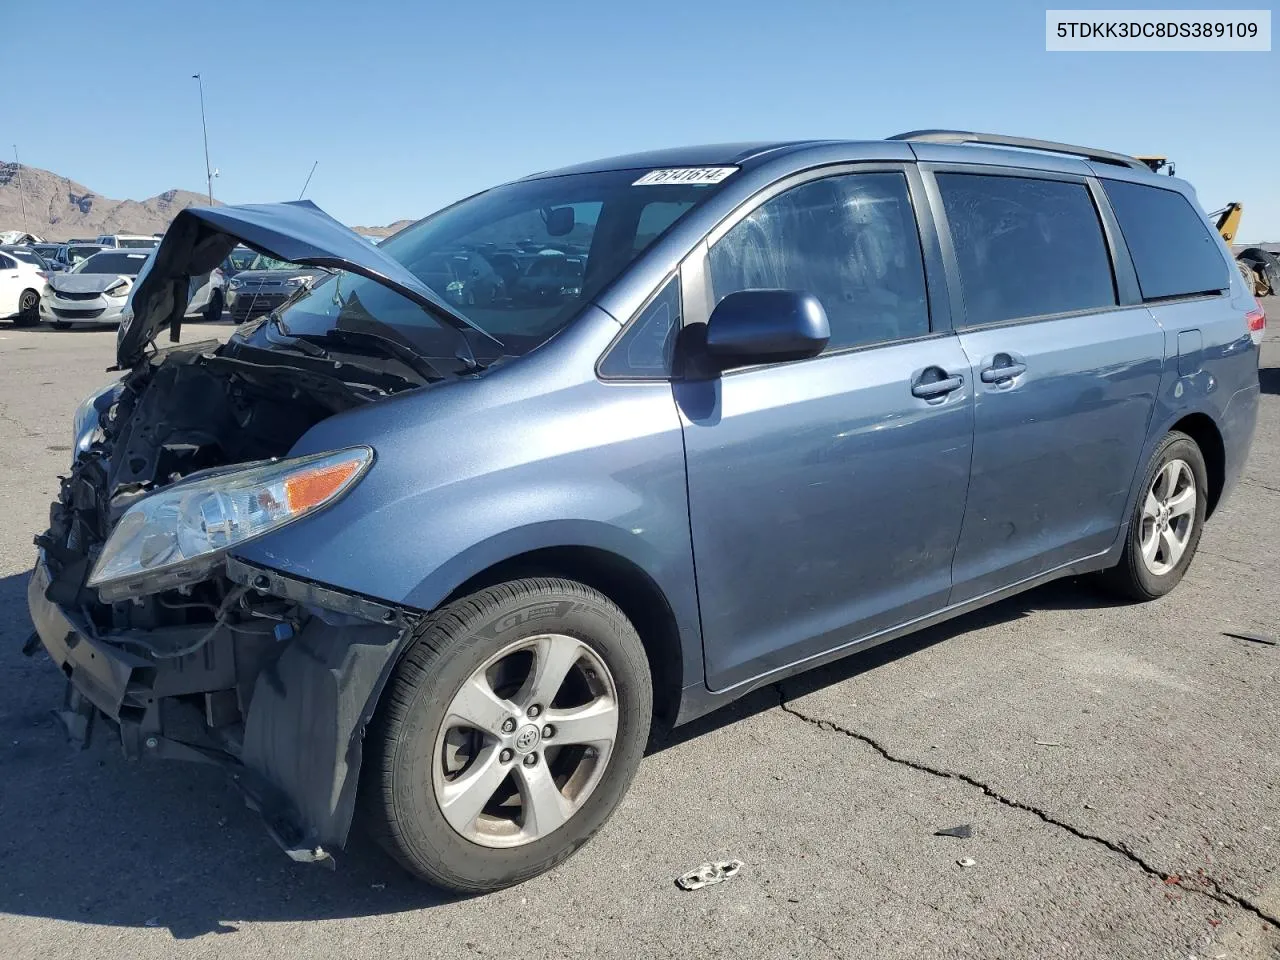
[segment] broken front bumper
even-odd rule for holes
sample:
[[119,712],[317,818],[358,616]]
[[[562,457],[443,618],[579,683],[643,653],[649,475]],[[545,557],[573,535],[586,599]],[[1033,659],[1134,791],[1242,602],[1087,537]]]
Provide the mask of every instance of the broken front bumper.
[[98,636],[88,623],[46,597],[51,576],[42,553],[28,583],[28,604],[38,639],[68,680],[67,700],[58,715],[72,738],[86,744],[96,719],[104,718],[117,730],[124,753],[130,758],[155,757],[217,763],[230,770],[250,805],[261,812],[272,835],[295,860],[329,860],[328,848],[345,844],[351,820],[362,755],[362,736],[413,622],[399,610],[228,559],[227,576],[258,591],[300,603],[309,615],[299,631],[279,631],[271,621],[211,631],[208,624],[187,628],[209,639],[191,653],[162,659],[144,653],[157,634],[146,631]]

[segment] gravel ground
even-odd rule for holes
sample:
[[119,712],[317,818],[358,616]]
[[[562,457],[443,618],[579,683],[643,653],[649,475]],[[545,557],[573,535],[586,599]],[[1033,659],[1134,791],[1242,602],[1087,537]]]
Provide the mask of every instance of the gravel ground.
[[[1058,583],[760,693],[695,724],[645,761],[629,797],[602,834],[559,870],[512,890],[479,899],[448,899],[416,884],[358,835],[335,872],[293,865],[277,850],[219,771],[183,765],[126,763],[105,735],[83,753],[68,748],[48,714],[62,696],[62,681],[45,656],[24,659],[26,573],[69,448],[70,416],[80,397],[107,379],[114,332],[20,330],[0,325],[0,789],[0,955],[7,958],[368,957],[875,957],[1242,958],[1280,954],[1280,760],[1275,751],[1280,648],[1223,636],[1226,630],[1278,635],[1271,595],[1280,561],[1280,328],[1264,348],[1262,416],[1244,481],[1210,524],[1188,579],[1171,596],[1144,606],[1114,606],[1078,582]],[[739,877],[698,893],[679,892],[671,879],[704,859],[742,858]],[[971,839],[934,837],[936,829],[972,823]],[[184,338],[227,334],[230,328],[190,325]]]

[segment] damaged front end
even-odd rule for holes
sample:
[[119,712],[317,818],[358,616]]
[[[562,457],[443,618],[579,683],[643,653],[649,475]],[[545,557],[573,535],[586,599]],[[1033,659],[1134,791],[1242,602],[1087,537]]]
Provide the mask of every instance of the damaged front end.
[[[226,765],[283,847],[297,859],[327,859],[327,848],[344,844],[353,806],[363,729],[412,618],[401,610],[238,562],[219,548],[200,554],[189,542],[174,546],[163,515],[149,535],[145,511],[168,497],[208,536],[248,522],[246,505],[227,493],[245,478],[290,462],[278,460],[308,428],[342,406],[334,394],[325,399],[221,369],[207,344],[173,349],[136,367],[112,392],[93,432],[85,439],[51,509],[50,529],[35,539],[41,551],[27,594],[38,637],[68,680],[67,700],[58,714],[71,738],[85,744],[98,718],[113,727],[126,756],[185,759]],[[261,502],[290,496],[260,483],[246,487],[253,512],[268,513]],[[107,580],[117,543],[141,570]],[[312,497],[326,478],[313,469],[299,495]]]
[[[417,613],[235,560],[234,547],[328,506],[359,481],[376,456],[367,445],[290,459],[289,452],[312,426],[330,417],[424,383],[372,364],[255,346],[244,339],[224,346],[211,342],[146,351],[159,319],[182,312],[183,271],[199,270],[201,258],[234,242],[238,235],[191,225],[201,212],[188,210],[176,220],[155,258],[159,271],[138,284],[151,307],[122,338],[119,368],[128,370],[118,383],[89,399],[77,414],[75,459],[51,508],[49,529],[35,539],[40,551],[27,594],[36,638],[69,680],[65,702],[58,714],[72,739],[87,744],[96,722],[109,724],[129,758],[160,757],[215,763],[227,767],[280,844],[296,859],[325,861],[346,840],[355,800],[364,730]],[[252,235],[264,252],[276,254],[291,234],[263,235]],[[228,212],[220,209],[218,230],[228,231]],[[253,208],[252,223],[261,226],[263,208]],[[330,267],[348,262],[329,256]]]

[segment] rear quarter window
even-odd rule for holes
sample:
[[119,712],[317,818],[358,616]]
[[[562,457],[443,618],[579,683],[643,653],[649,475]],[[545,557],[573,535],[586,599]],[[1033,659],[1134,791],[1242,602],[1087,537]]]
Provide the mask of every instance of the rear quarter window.
[[1112,307],[1117,303],[1113,274],[1101,222],[1087,187],[1083,183],[999,175],[939,173],[937,179],[958,263],[968,326]]
[[1112,206],[1134,263],[1143,300],[1151,300],[1218,292],[1230,287],[1227,267],[1216,239],[1191,203],[1178,191],[1121,181],[1103,180],[1103,187]]

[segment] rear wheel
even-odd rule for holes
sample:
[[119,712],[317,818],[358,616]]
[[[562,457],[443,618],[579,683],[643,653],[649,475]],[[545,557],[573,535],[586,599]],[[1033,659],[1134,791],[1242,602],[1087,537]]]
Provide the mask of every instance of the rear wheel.
[[471,893],[495,890],[532,878],[566,859],[604,824],[626,792],[643,755],[652,711],[652,686],[643,645],[631,624],[613,603],[598,592],[575,582],[539,578],[514,581],[487,589],[443,607],[427,620],[393,677],[371,734],[362,798],[367,826],[382,845],[413,874],[442,887]]
[[1149,461],[1144,481],[1130,522],[1125,548],[1119,565],[1104,573],[1104,579],[1117,592],[1130,599],[1144,601],[1163,596],[1179,583],[1192,561],[1202,533],[1207,507],[1208,488],[1206,467],[1199,447],[1189,435],[1174,431],[1164,439]]
[[14,326],[30,326],[39,323],[39,295],[34,289],[26,289],[20,295],[18,305],[18,312],[13,320]]

